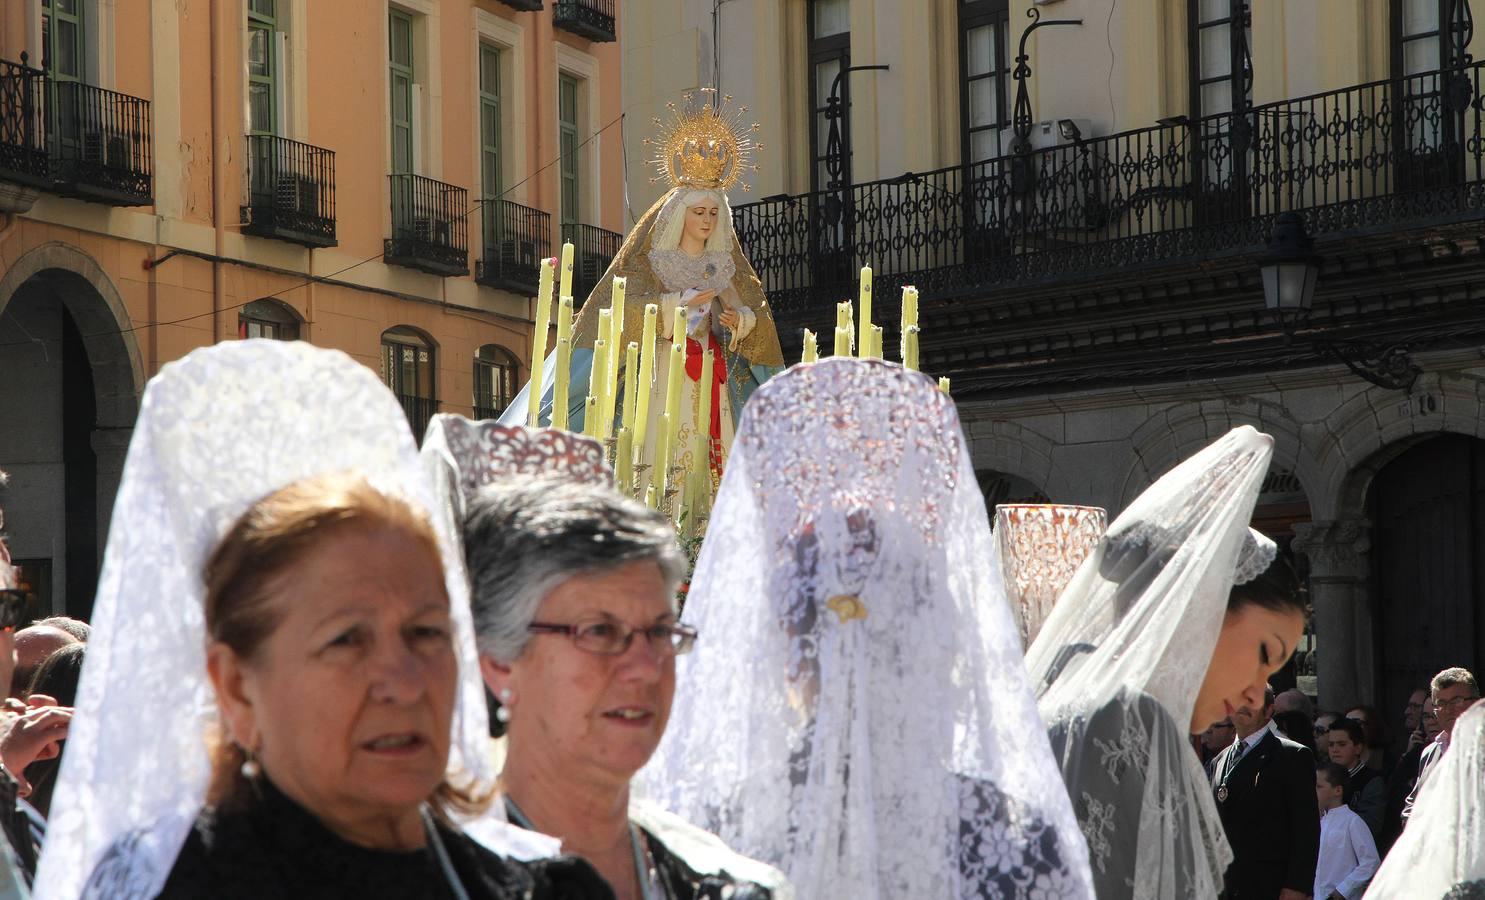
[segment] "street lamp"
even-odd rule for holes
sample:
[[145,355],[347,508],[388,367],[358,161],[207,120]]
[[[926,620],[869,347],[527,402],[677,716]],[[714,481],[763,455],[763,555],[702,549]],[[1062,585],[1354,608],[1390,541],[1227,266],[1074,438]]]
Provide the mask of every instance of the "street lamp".
[[1262,260],[1261,271],[1266,307],[1288,339],[1292,338],[1296,325],[1310,313],[1321,261],[1313,252],[1313,241],[1306,233],[1303,218],[1298,212],[1288,211],[1279,215],[1271,231],[1267,254]]

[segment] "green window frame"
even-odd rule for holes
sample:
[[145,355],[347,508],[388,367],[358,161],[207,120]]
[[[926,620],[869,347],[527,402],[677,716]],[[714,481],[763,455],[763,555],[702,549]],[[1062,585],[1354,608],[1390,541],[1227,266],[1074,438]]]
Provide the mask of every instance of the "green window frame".
[[480,43],[480,86],[479,91],[481,158],[481,184],[484,196],[488,200],[498,199],[501,194],[502,172],[500,73],[501,51],[492,45]]
[[413,116],[413,85],[415,81],[415,59],[413,49],[413,21],[411,16],[398,10],[389,10],[389,63],[391,135],[390,155],[393,174],[408,174],[413,172],[413,147],[415,138]]
[[278,133],[279,125],[277,112],[280,87],[277,82],[278,54],[276,0],[249,0],[247,20],[249,130],[252,135],[274,135]]
[[559,76],[559,151],[561,155],[560,172],[560,224],[578,224],[581,219],[581,185],[580,181],[578,111],[579,81],[572,77],[564,74]]
[[65,147],[76,147],[80,140],[78,90],[67,85],[84,83],[86,79],[86,52],[84,0],[42,0],[42,39],[43,53],[42,66],[47,72],[48,94],[55,113],[49,120],[47,127],[53,139]]

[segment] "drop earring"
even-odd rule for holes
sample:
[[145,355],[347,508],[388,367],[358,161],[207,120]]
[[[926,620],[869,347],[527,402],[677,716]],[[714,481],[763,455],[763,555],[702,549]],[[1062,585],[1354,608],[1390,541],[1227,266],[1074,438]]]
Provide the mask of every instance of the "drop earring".
[[245,758],[240,768],[240,772],[244,778],[250,781],[255,780],[261,773],[261,767],[253,752],[242,747]]
[[503,688],[498,691],[497,696],[501,704],[495,713],[495,718],[502,724],[508,724],[511,717],[509,706],[510,701],[512,697],[512,693],[509,688]]

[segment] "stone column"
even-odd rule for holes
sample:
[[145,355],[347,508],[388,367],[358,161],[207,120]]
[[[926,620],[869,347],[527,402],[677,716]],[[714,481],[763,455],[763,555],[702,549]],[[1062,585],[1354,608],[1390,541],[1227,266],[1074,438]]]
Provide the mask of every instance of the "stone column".
[[1316,670],[1320,708],[1332,710],[1360,703],[1373,703],[1376,679],[1373,646],[1373,624],[1370,611],[1369,521],[1361,519],[1312,522],[1295,526],[1292,550],[1308,558],[1310,597],[1314,611],[1318,658]]

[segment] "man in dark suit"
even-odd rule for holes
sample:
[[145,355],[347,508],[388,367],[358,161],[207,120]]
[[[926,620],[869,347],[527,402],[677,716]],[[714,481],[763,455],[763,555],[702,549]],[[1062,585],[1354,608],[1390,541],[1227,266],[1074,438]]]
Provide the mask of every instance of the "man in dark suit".
[[1212,781],[1220,816],[1236,858],[1227,872],[1225,897],[1231,900],[1303,900],[1313,888],[1319,848],[1320,825],[1315,796],[1314,754],[1303,746],[1278,735],[1271,722],[1273,691],[1268,689],[1262,710],[1239,707],[1232,715],[1238,738],[1214,760]]

